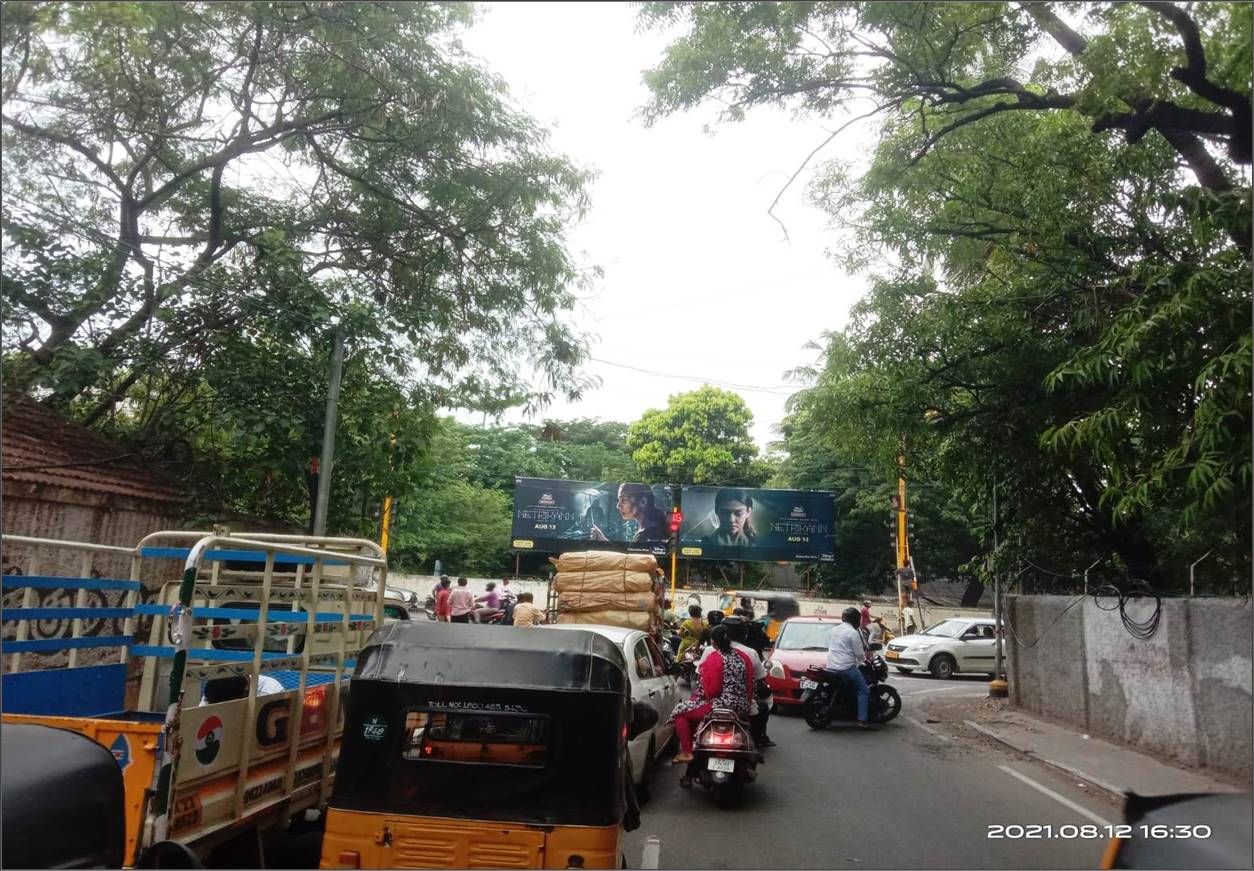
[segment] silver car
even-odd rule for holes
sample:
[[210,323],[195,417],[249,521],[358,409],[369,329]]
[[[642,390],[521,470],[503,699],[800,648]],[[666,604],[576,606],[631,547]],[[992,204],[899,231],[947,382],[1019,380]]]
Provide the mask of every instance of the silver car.
[[666,662],[653,638],[643,631],[595,624],[559,624],[540,627],[545,630],[584,630],[600,634],[618,646],[623,652],[631,685],[632,702],[644,702],[658,711],[657,725],[628,742],[637,795],[642,801],[647,800],[649,791],[649,774],[656,761],[669,750],[675,735],[674,724],[666,722],[680,695],[676,678],[667,673]]
[[[995,621],[991,618],[950,618],[935,624],[919,633],[895,638],[889,643],[884,653],[886,663],[907,674],[916,670],[929,671],[938,678],[947,679],[955,674],[967,672],[994,675],[997,643]],[[1004,655],[1004,638],[1002,642]]]

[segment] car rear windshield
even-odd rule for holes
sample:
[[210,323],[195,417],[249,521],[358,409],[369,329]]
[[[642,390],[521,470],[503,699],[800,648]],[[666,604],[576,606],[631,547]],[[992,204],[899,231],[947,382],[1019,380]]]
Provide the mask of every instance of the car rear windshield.
[[777,640],[776,648],[782,650],[825,650],[829,647],[830,635],[835,625],[834,623],[809,623],[800,622],[785,624]]
[[550,737],[550,719],[546,716],[524,714],[469,711],[444,711],[429,709],[412,709],[406,712],[405,727],[405,740],[402,746],[402,757],[409,761],[433,761],[488,765],[543,767],[548,762]]

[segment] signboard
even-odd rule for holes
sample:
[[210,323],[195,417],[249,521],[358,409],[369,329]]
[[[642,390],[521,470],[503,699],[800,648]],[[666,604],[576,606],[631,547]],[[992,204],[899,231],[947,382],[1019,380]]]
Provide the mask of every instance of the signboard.
[[668,523],[673,502],[671,487],[627,482],[598,482],[517,478],[511,539],[513,549],[559,552],[595,549],[616,550],[660,556],[667,554],[669,535]]
[[679,552],[682,557],[718,560],[814,562],[834,562],[835,498],[832,492],[685,486],[682,491],[683,520],[679,535]]

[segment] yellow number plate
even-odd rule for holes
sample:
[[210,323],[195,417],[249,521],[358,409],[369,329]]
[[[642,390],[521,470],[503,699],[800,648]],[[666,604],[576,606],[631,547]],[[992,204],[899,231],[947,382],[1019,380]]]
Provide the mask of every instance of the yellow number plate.
[[889,650],[885,652],[885,658],[891,660],[895,660],[899,658],[899,654],[895,651]]

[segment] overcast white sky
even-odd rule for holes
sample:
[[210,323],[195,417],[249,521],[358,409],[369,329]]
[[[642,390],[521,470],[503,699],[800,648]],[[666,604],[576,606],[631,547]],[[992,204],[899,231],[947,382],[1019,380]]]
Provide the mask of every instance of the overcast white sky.
[[[636,34],[636,10],[624,3],[501,3],[484,5],[480,21],[464,35],[463,44],[508,82],[516,103],[552,129],[552,147],[600,173],[591,190],[592,209],[570,235],[571,250],[582,264],[602,266],[606,274],[575,313],[575,326],[594,335],[589,372],[602,378],[602,386],[577,403],[557,402],[544,415],[561,419],[583,416],[632,422],[647,409],[664,406],[669,395],[698,387],[706,380],[765,388],[739,391],[754,413],[753,435],[761,447],[774,439],[788,393],[783,373],[815,358],[802,344],[844,324],[850,307],[865,289],[861,279],[844,274],[824,253],[835,238],[822,213],[804,203],[804,175],[775,210],[788,227],[789,241],[766,210],[790,174],[841,119],[794,121],[785,113],[758,109],[743,123],[714,127],[713,136],[702,131],[713,109],[675,115],[648,129],[633,115],[649,96],[640,74],[659,60],[668,38],[655,32]],[[853,127],[829,146],[819,158],[865,154],[872,143],[868,130]],[[666,374],[652,376],[623,366]]]

